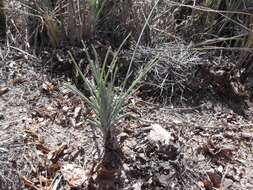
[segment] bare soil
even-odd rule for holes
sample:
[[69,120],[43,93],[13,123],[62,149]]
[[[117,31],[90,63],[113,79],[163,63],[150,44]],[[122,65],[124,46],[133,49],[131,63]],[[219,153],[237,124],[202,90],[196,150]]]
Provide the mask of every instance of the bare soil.
[[[0,89],[6,88],[0,95],[0,190],[11,189],[15,190],[24,189],[114,189],[131,190],[156,189],[198,189],[209,190],[214,189],[249,190],[253,189],[253,156],[252,152],[253,130],[253,108],[250,104],[244,115],[240,115],[232,109],[225,103],[224,98],[214,94],[203,93],[197,96],[204,96],[195,106],[183,105],[179,107],[168,106],[150,101],[146,101],[135,95],[128,100],[127,117],[118,124],[118,131],[123,153],[123,166],[119,180],[104,179],[104,186],[97,187],[90,171],[97,163],[103,152],[101,136],[99,130],[89,125],[87,119],[94,114],[91,110],[69,91],[63,88],[63,82],[67,80],[67,76],[52,73],[50,67],[40,60],[13,50],[0,63]],[[171,137],[169,142],[149,140],[153,124],[157,124],[166,130]]]

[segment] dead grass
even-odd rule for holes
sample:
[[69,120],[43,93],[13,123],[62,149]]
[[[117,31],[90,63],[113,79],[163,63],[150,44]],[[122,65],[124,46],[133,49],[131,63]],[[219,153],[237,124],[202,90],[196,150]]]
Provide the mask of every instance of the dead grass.
[[[98,2],[104,5],[98,5],[95,7],[88,1],[70,0],[72,1],[61,0],[53,1],[53,3],[48,3],[51,1],[33,0],[13,0],[10,4],[8,9],[13,16],[14,9],[17,15],[15,19],[10,19],[9,21],[13,31],[18,32],[26,42],[30,44],[31,47],[36,48],[43,46],[61,47],[65,45],[80,45],[82,40],[87,41],[97,39],[102,39],[109,42],[117,48],[123,40],[133,29],[131,22],[132,6],[132,0],[122,1],[117,2],[113,1],[105,1]],[[16,30],[18,24],[23,30]]]

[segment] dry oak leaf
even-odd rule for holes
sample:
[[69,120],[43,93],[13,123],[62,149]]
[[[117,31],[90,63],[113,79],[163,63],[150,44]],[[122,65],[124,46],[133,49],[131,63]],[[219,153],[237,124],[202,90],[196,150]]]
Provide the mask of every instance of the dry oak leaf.
[[71,187],[77,187],[81,185],[86,182],[88,182],[89,176],[87,171],[86,171],[81,167],[77,165],[73,164],[65,163],[67,164],[62,165],[61,170],[61,172],[64,178],[68,183]]
[[42,153],[47,154],[51,151],[50,150],[47,146],[43,144],[39,141],[38,141],[34,143],[36,147],[36,149],[41,151]]
[[35,184],[24,176],[21,176],[20,178],[23,183],[27,189],[28,188],[30,190],[38,190],[40,189],[36,187]]
[[43,92],[44,91],[48,93],[51,93],[57,90],[57,87],[51,83],[49,82],[44,82],[42,85]]
[[62,155],[63,156],[65,148],[66,150],[67,148],[68,147],[66,143],[64,143],[58,147],[54,150],[49,152],[48,157],[48,159],[54,163],[56,163],[59,159]]
[[207,172],[207,176],[208,175],[210,180],[212,183],[213,187],[218,188],[222,187],[221,186],[221,182],[222,176],[221,177],[218,173],[214,172]]

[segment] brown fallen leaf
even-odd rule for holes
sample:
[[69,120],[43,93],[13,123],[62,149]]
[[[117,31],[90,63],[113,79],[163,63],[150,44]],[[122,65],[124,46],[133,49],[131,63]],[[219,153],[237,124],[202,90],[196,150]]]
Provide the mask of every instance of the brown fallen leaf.
[[69,184],[72,187],[76,187],[81,185],[86,182],[88,182],[89,177],[88,172],[83,169],[83,168],[77,165],[73,164],[67,164],[69,163],[65,164],[61,167],[61,172],[64,178]]
[[114,170],[108,169],[101,164],[99,164],[98,168],[98,172],[99,176],[103,178],[104,179],[113,179],[114,177],[119,175],[120,174],[120,170],[118,169],[112,169]]
[[212,182],[205,178],[205,179],[202,180],[203,185],[206,190],[213,190],[213,187]]
[[63,156],[65,148],[66,150],[67,148],[68,147],[66,143],[63,143],[63,144],[54,150],[49,152],[48,157],[48,159],[54,163],[56,163],[59,159],[62,155]]
[[207,172],[209,178],[212,183],[212,186],[216,188],[220,188],[221,187],[221,183],[222,175],[221,177],[218,173],[214,172]]
[[42,107],[38,108],[34,109],[34,110],[36,114],[33,115],[37,115],[44,118],[52,118],[52,114],[51,111],[50,111],[45,107]]
[[12,84],[15,86],[15,85],[20,84],[27,81],[25,80],[27,79],[25,79],[20,76],[12,80]]
[[25,132],[29,134],[33,138],[32,141],[33,142],[28,142],[28,141],[25,143],[34,144],[36,148],[36,149],[40,151],[44,154],[48,154],[50,151],[50,149],[45,145],[44,145],[43,141],[35,131],[35,129],[26,129]]
[[220,149],[217,153],[218,156],[224,158],[228,160],[231,160],[233,156],[233,154],[234,148],[232,147],[224,147],[220,148]]
[[30,190],[38,190],[40,189],[36,187],[35,184],[24,176],[21,176],[20,178],[23,183],[24,183],[25,187],[29,189]]
[[54,177],[57,172],[61,169],[59,162],[57,162],[52,164],[48,166],[47,167],[47,171],[48,177],[47,175],[48,178],[53,177]]
[[[46,185],[51,184],[52,180],[49,179],[45,177],[40,175],[38,178],[38,183],[42,185],[43,186],[48,186]],[[44,188],[39,188],[42,189]]]
[[207,143],[203,144],[201,148],[202,152],[203,150],[204,155],[215,156],[215,153],[217,149],[217,147],[215,147],[215,146],[210,139],[209,141],[208,139]]
[[23,131],[30,135],[32,136],[30,137],[32,137],[34,141],[41,141],[41,140],[37,133],[33,130],[29,129],[26,129]]
[[47,146],[43,144],[39,141],[37,141],[33,144],[35,144],[37,150],[40,150],[42,153],[47,154],[51,151],[50,150]]
[[230,148],[227,144],[227,146],[220,146],[216,144],[215,144],[209,140],[207,143],[203,144],[201,148],[200,148],[204,154],[205,155],[206,155],[217,158],[224,158],[230,160],[231,160],[232,156],[233,156],[233,152],[235,148],[231,146]]
[[51,93],[57,90],[57,87],[51,83],[47,81],[42,84],[42,88],[44,92]]

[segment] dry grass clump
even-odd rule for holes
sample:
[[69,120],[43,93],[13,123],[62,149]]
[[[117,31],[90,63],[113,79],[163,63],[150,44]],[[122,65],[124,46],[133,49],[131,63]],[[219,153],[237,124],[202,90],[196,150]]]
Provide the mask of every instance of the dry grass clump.
[[28,16],[28,28],[30,41],[35,47],[37,46],[50,45],[55,47],[61,46],[66,42],[73,45],[78,42],[80,43],[81,39],[90,33],[92,22],[90,17],[92,17],[89,12],[90,11],[87,3],[77,1],[73,0],[69,1],[62,0],[56,1],[49,1],[33,0],[31,1],[23,1],[22,3],[25,7],[24,11]]
[[[151,46],[155,45],[159,43],[165,43],[163,42],[173,41],[177,39],[175,31],[176,25],[174,17],[174,11],[176,7],[168,2],[167,0],[160,0],[157,6],[154,11],[154,13],[150,19],[149,23],[142,38],[142,44],[145,45],[151,45]],[[141,32],[141,28],[143,24],[144,24],[148,14],[152,8],[153,2],[151,1],[139,0],[135,0],[134,2],[133,0],[133,5],[132,28],[134,28],[135,34],[137,36],[140,30]],[[136,36],[135,39],[137,39]]]
[[[135,57],[134,64],[136,67],[140,67],[146,64],[147,61],[151,59],[158,54],[159,55],[159,59],[158,63],[154,66],[151,72],[147,75],[143,84],[142,91],[146,94],[157,96],[161,97],[165,102],[171,103],[174,98],[180,96],[180,94],[182,99],[184,91],[189,89],[192,84],[197,68],[204,61],[200,57],[199,53],[190,49],[186,46],[182,45],[182,43],[171,42],[167,43],[164,43],[155,47],[148,47],[142,46],[138,48]],[[123,55],[124,59],[129,59],[128,55],[133,53],[127,51]]]
[[251,44],[252,34],[252,16],[251,11],[253,7],[251,0],[244,0],[246,1],[238,0],[208,0],[198,3],[190,2],[192,3],[184,3],[184,1],[177,2],[173,1],[167,1],[177,7],[175,18],[177,23],[180,23],[177,28],[177,31],[181,33],[186,40],[193,40],[198,43],[198,46],[218,46],[229,47],[246,48],[250,48],[249,44]]
[[68,1],[66,0],[17,0],[12,2],[18,2],[20,6],[17,10],[26,17],[26,25],[24,22],[23,25],[27,29],[26,38],[33,47],[46,46],[60,47],[66,45],[81,45],[81,40],[91,40],[99,38],[107,40],[112,43],[120,44],[130,31],[129,26],[132,4],[132,0],[120,1],[91,0],[87,1],[73,0]]
[[207,33],[209,33],[217,36],[217,41],[222,43],[222,45],[230,47],[245,47],[250,48],[252,43],[252,29],[250,25],[252,25],[252,19],[253,15],[249,13],[251,8],[252,10],[253,5],[251,0],[244,0],[246,1],[238,0],[218,0],[220,1],[214,0],[206,0],[205,5],[215,10],[218,10],[217,13],[208,13],[206,20],[206,25],[213,26],[207,28]]

